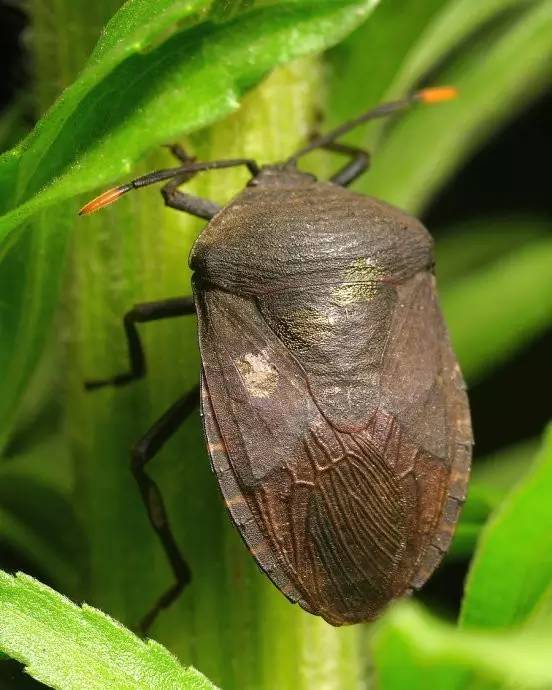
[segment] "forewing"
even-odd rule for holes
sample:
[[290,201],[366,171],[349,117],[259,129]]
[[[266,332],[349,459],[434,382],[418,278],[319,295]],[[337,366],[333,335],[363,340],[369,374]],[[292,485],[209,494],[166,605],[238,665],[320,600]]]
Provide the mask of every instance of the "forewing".
[[[437,566],[449,545],[466,494],[473,442],[468,401],[462,376],[452,349],[437,299],[434,275],[424,271],[397,288],[398,300],[382,366],[380,406],[392,416],[394,422],[419,450],[411,470],[416,480],[419,499],[416,571],[410,584],[415,587],[420,587]],[[373,433],[376,443],[384,444],[385,440]]]
[[[433,459],[409,442],[391,416],[381,409],[372,416],[369,430],[353,434],[336,431],[321,414],[310,393],[306,376],[292,355],[268,327],[252,299],[209,288],[197,292],[200,340],[203,365],[203,409],[210,454],[227,506],[259,565],[288,597],[336,625],[374,618],[389,600],[405,591],[417,560],[418,488],[412,466],[424,454],[428,468]],[[387,449],[378,446],[376,431],[387,426]]]

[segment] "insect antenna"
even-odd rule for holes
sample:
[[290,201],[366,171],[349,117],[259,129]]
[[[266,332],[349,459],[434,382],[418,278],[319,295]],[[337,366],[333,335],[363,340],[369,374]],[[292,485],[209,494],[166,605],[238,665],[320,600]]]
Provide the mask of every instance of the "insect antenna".
[[293,154],[286,162],[293,164],[301,157],[315,149],[332,143],[344,134],[369,120],[385,117],[396,112],[404,110],[419,102],[424,103],[433,103],[450,100],[456,97],[458,92],[453,86],[443,86],[423,89],[403,99],[378,105],[370,110],[332,130],[326,134],[315,138],[310,143]]
[[209,170],[233,167],[245,165],[254,177],[258,174],[259,168],[256,162],[250,159],[231,159],[225,160],[191,163],[172,168],[158,170],[137,178],[127,183],[107,190],[83,206],[79,211],[79,215],[87,215],[95,212],[113,203],[129,191],[175,178],[191,173],[190,178],[196,173]]

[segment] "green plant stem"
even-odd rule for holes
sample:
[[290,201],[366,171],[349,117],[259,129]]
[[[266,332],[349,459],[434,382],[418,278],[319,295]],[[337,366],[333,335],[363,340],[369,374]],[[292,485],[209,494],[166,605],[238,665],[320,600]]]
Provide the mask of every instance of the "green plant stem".
[[[77,223],[71,255],[70,278],[65,289],[62,330],[68,342],[63,368],[66,384],[66,421],[78,472],[77,507],[82,517],[89,545],[89,559],[83,597],[130,625],[134,625],[172,580],[165,558],[151,531],[129,469],[129,447],[174,400],[198,380],[199,366],[194,319],[188,318],[142,327],[150,367],[147,379],[129,388],[85,393],[81,384],[86,378],[106,376],[125,369],[127,361],[121,318],[133,303],[190,293],[187,255],[202,223],[163,207],[158,191],[150,189],[128,196],[112,209]],[[176,536],[193,570],[193,582],[176,605],[162,615],[152,633],[187,663],[192,663],[225,690],[311,690],[350,690],[365,686],[363,627],[337,629],[291,605],[257,569],[226,514],[206,454],[197,413],[152,463],[151,472],[161,485]],[[307,59],[278,70],[247,98],[239,112],[216,126],[193,137],[186,145],[203,160],[244,155],[257,157],[261,162],[282,158],[307,138],[320,103],[322,76],[317,60]],[[37,86],[38,101],[44,106],[81,64],[87,43],[116,2],[87,3],[73,0],[37,1],[32,4],[37,85],[46,78],[50,86]],[[221,202],[230,198],[248,178],[241,170],[207,174],[190,186],[198,193]],[[143,170],[170,163],[167,153],[157,153],[144,164]],[[47,52],[59,41],[54,58]],[[72,33],[64,33],[69,20]]]

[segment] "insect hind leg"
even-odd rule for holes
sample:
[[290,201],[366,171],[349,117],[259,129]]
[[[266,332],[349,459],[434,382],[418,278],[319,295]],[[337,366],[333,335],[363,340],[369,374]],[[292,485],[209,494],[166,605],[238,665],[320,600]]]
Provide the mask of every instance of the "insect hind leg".
[[131,453],[131,468],[138,485],[143,502],[146,508],[149,520],[162,545],[176,580],[158,599],[141,621],[139,627],[143,634],[147,633],[160,611],[171,605],[178,597],[184,588],[191,580],[191,571],[178,546],[170,526],[163,499],[156,483],[145,470],[147,464],[174,434],[199,403],[199,386],[195,386],[192,390],[174,403],[134,446]]

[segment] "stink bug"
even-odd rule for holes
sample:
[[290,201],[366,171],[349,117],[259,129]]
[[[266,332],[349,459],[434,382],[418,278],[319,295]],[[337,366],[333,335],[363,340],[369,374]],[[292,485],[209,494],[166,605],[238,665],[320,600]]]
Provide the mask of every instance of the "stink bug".
[[[87,383],[87,388],[124,384],[145,375],[145,362],[136,323],[197,313],[202,364],[201,384],[174,404],[132,450],[132,466],[152,524],[166,552],[177,583],[161,597],[142,623],[146,629],[160,610],[173,601],[191,575],[172,535],[158,489],[143,468],[193,409],[199,397],[211,463],[231,517],[261,569],[289,599],[336,626],[374,619],[389,601],[423,585],[446,552],[466,492],[472,445],[468,400],[437,301],[431,236],[418,220],[385,203],[345,188],[369,167],[367,152],[336,142],[341,135],[365,121],[402,110],[415,103],[445,100],[454,96],[453,88],[425,89],[403,100],[381,105],[312,142],[283,163],[261,167],[249,159],[194,163],[179,147],[172,147],[182,165],[147,175],[103,194],[82,208],[82,215],[96,211],[130,190],[168,179],[162,191],[167,206],[210,220],[192,249],[193,296],[136,305],[124,318],[130,361],[129,373]],[[199,171],[246,165],[252,175],[248,186],[225,208],[177,189]],[[296,169],[297,159],[316,148],[327,148],[351,158],[327,183]]]

